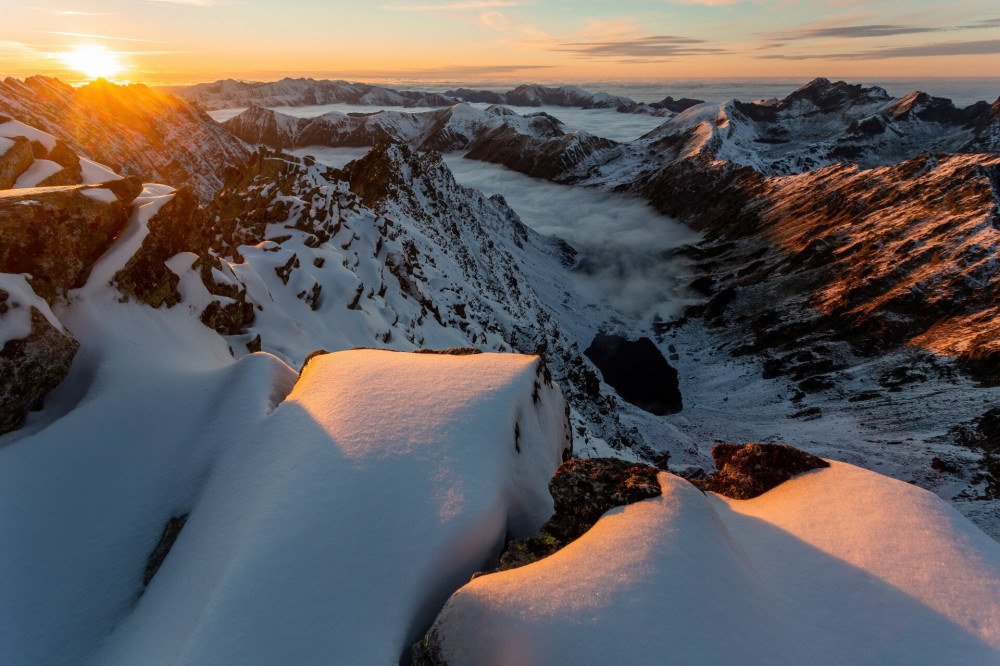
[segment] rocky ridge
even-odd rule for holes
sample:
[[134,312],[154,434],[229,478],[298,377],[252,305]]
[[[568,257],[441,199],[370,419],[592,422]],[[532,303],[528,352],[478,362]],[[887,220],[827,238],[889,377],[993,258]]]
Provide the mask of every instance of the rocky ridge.
[[50,134],[77,153],[105,165],[123,176],[135,176],[145,182],[160,182],[179,187],[187,184],[205,201],[223,186],[221,175],[226,167],[245,160],[250,152],[246,145],[192,104],[174,96],[138,84],[119,86],[100,79],[76,89],[52,78],[35,76],[22,81],[8,77],[0,85],[0,113]]

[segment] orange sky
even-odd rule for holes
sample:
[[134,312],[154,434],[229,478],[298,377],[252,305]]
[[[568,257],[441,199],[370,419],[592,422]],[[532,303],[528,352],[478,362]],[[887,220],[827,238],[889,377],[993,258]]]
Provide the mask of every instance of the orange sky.
[[517,0],[387,0],[381,3],[304,0],[278,2],[259,0],[22,0],[27,4],[6,8],[0,32],[0,73],[20,77],[40,73],[75,81],[87,80],[78,63],[61,55],[87,45],[107,50],[122,68],[111,79],[155,84],[196,82],[226,77],[272,79],[287,75],[376,80],[528,81],[558,82],[696,77],[830,77],[834,78],[1000,76],[1000,6],[995,0],[942,3],[924,1],[792,0],[685,0],[678,2],[652,0],[532,2]]

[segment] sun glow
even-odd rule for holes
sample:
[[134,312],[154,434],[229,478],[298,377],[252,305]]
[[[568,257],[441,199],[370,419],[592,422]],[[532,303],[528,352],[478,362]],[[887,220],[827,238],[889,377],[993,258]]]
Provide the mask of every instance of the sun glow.
[[123,67],[116,53],[109,51],[104,46],[92,45],[79,45],[72,51],[60,54],[62,61],[69,67],[92,79],[112,77],[122,71]]

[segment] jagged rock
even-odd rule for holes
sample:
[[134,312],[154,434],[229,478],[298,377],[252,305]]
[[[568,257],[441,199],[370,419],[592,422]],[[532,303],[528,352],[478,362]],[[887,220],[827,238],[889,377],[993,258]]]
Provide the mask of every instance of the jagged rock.
[[[0,434],[16,429],[29,411],[40,408],[43,398],[66,377],[79,346],[69,333],[56,327],[31,303],[33,299],[20,297],[31,293],[28,285],[23,282],[23,293],[19,296],[0,288],[0,331],[29,327],[27,336],[7,340],[0,351]],[[15,318],[21,318],[21,322],[11,322]]]
[[614,388],[624,400],[654,414],[661,415],[679,412],[682,408],[682,399],[678,384],[677,373],[650,339],[645,337],[632,342],[618,335],[598,334],[585,352],[586,356],[591,359],[601,372],[606,382]]
[[480,354],[483,353],[481,349],[470,347],[459,347],[442,350],[438,350],[423,348],[416,350],[412,353],[425,354],[454,355],[459,356]]
[[[141,190],[141,185],[136,178],[93,186],[32,190],[30,194],[19,194],[18,189],[0,192],[0,273],[30,273],[32,287],[36,293],[50,303],[69,289],[83,286],[93,264],[124,228],[128,219],[130,205]],[[115,193],[117,199],[110,203],[87,194],[96,189],[108,189]]]
[[704,490],[709,490],[733,499],[752,499],[772,489],[796,475],[813,469],[829,467],[829,463],[817,457],[787,445],[750,443],[745,445],[723,444],[712,447],[712,456],[718,472],[707,479],[694,479],[690,481]]
[[161,305],[172,306],[180,301],[181,296],[177,289],[179,277],[168,268],[164,262],[180,252],[187,251],[202,254],[206,252],[210,241],[210,227],[207,214],[199,207],[198,200],[190,188],[182,188],[149,220],[148,227],[149,231],[140,248],[112,278],[112,284],[125,296],[145,303],[155,308]]
[[661,495],[662,491],[657,476],[660,470],[648,465],[611,458],[575,459],[563,462],[550,481],[549,489],[554,501],[555,514],[541,527],[539,534],[509,543],[500,560],[500,571],[520,567],[548,556],[578,538],[595,524],[602,515],[612,508],[637,502],[647,498]]

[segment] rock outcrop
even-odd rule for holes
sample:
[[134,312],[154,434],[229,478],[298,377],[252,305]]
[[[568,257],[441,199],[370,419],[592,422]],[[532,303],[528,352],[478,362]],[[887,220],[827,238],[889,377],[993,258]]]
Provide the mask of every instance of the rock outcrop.
[[660,469],[640,463],[633,463],[613,458],[597,459],[575,459],[562,463],[548,485],[554,501],[555,514],[540,528],[539,534],[510,542],[501,557],[498,570],[503,571],[526,565],[552,554],[578,538],[595,524],[600,517],[610,509],[661,495],[662,491],[657,477]]
[[36,293],[50,303],[68,290],[84,285],[93,264],[124,228],[128,220],[131,204],[142,190],[138,179],[131,178],[92,186],[74,186],[0,191],[0,273],[30,273],[32,287]]
[[0,435],[18,427],[30,411],[39,409],[45,396],[61,382],[68,373],[79,345],[54,317],[46,304],[32,292],[22,276],[0,275],[0,341],[4,342],[0,350]]
[[718,472],[706,479],[692,479],[691,482],[704,490],[709,490],[733,499],[752,499],[776,487],[796,475],[815,469],[829,467],[829,462],[788,445],[751,443],[743,445],[723,444],[712,447],[712,456]]

